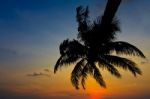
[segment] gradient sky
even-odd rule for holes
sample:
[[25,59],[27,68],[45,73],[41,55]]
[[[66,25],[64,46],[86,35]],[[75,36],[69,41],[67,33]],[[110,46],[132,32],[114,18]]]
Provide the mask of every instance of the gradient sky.
[[137,47],[143,51],[147,59],[145,60],[138,58],[128,57],[133,59],[138,64],[144,74],[135,78],[132,74],[126,71],[120,70],[123,76],[120,80],[110,75],[107,71],[103,70],[102,72],[107,84],[107,89],[101,88],[91,77],[87,81],[86,90],[75,90],[72,86],[70,82],[70,75],[73,65],[69,67],[61,69],[57,74],[53,75],[53,69],[56,62],[59,56],[59,45],[63,40],[67,38],[71,39],[76,38],[77,32],[77,25],[75,17],[76,13],[75,8],[80,5],[87,6],[88,4],[90,11],[91,19],[93,19],[97,16],[102,14],[106,4],[106,0],[0,0],[0,99],[78,99],[144,99],[150,99],[150,71],[150,65],[149,61],[150,57],[150,9],[150,0],[123,0],[122,4],[121,4],[117,13],[117,16],[120,21],[122,32],[118,34],[118,40],[126,41],[137,46]]

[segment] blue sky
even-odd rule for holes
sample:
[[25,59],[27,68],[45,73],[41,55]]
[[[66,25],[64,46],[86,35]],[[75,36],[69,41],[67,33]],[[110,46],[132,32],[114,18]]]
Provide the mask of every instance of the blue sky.
[[9,60],[21,59],[18,57],[22,57],[20,58],[25,61],[27,59],[26,58],[31,60],[41,56],[40,54],[49,53],[50,57],[52,52],[53,53],[54,49],[58,48],[60,42],[66,38],[75,37],[77,32],[76,30],[77,26],[75,17],[76,11],[75,13],[75,8],[80,5],[84,5],[86,6],[91,4],[89,3],[92,3],[95,7],[95,2],[92,2],[89,0],[83,0],[82,2],[71,0],[73,1],[70,1],[62,0],[58,2],[57,0],[43,0],[45,1],[37,0],[26,0],[22,1],[18,0],[2,0],[0,4],[0,36],[1,34],[0,41],[0,50],[3,56],[1,58],[4,60],[8,60],[3,58],[4,55]]
[[[0,0],[0,74],[5,75],[4,77],[0,76],[0,79],[5,78],[7,79],[3,81],[0,81],[0,84],[8,85],[12,80],[10,75],[18,73],[17,75],[25,75],[40,69],[48,68],[52,69],[56,61],[59,56],[59,45],[63,40],[67,38],[71,39],[76,38],[77,32],[77,25],[75,17],[76,13],[75,8],[80,5],[89,6],[90,14],[92,19],[101,14],[102,14],[107,0]],[[127,41],[135,45],[139,48],[144,52],[148,60],[150,57],[150,32],[149,34],[150,28],[150,12],[150,0],[123,0],[123,1],[117,13],[117,16],[120,21],[122,32],[118,34],[118,40]],[[145,67],[146,69],[150,71],[150,67]],[[14,83],[19,80],[13,80]],[[20,79],[22,82],[25,81]],[[1,86],[0,91],[1,93]]]

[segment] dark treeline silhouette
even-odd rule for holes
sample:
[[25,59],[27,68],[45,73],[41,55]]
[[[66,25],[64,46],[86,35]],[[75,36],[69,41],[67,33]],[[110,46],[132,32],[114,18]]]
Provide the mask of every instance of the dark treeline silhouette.
[[[57,70],[63,66],[72,64],[73,63],[75,64],[74,68],[71,74],[71,81],[73,86],[77,89],[79,88],[79,82],[80,82],[84,89],[85,87],[85,81],[87,78],[88,74],[92,76],[102,87],[106,87],[105,81],[103,79],[100,69],[102,68],[106,69],[113,75],[119,78],[121,77],[121,75],[117,69],[118,68],[123,68],[124,70],[128,70],[133,73],[134,77],[138,74],[142,75],[141,74],[141,70],[137,67],[136,63],[129,59],[118,56],[119,55],[130,55],[145,58],[144,54],[136,47],[126,42],[122,41],[116,41],[116,34],[120,31],[119,22],[115,16],[115,14],[121,2],[121,0],[108,0],[106,7],[106,8],[102,17],[98,17],[95,21],[91,22],[89,19],[89,12],[88,7],[84,8],[81,6],[77,7],[76,11],[77,13],[76,17],[78,24],[78,35],[77,39],[71,40],[68,39],[63,41],[60,45],[59,49],[60,51],[60,55],[61,55],[56,64],[54,70],[55,74]],[[115,51],[116,55],[112,54]]]

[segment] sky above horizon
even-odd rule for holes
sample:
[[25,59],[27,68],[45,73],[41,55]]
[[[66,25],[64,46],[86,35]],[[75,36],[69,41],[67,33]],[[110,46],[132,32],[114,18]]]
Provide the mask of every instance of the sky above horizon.
[[136,58],[131,57],[139,66],[143,73],[143,75],[135,78],[132,74],[127,71],[120,70],[122,75],[123,75],[121,79],[118,79],[110,75],[107,71],[103,70],[102,73],[107,85],[106,89],[100,87],[92,78],[88,78],[86,86],[87,87],[86,91],[81,88],[80,90],[75,90],[71,84],[70,79],[70,75],[73,65],[63,68],[55,74],[53,73],[53,69],[56,62],[59,57],[59,44],[64,40],[68,38],[71,39],[76,38],[77,34],[77,25],[75,17],[76,15],[76,8],[80,5],[85,7],[88,5],[89,7],[91,19],[93,19],[102,14],[106,4],[106,0],[0,0],[0,99],[78,99],[76,98],[83,99],[146,99],[150,98],[150,76],[149,78],[150,65],[149,61],[150,57],[150,27],[150,6],[150,0],[123,0],[117,12],[116,16],[120,21],[121,31],[118,35],[116,40],[126,41],[138,47],[144,53],[147,58],[146,61],[140,58],[134,57]]

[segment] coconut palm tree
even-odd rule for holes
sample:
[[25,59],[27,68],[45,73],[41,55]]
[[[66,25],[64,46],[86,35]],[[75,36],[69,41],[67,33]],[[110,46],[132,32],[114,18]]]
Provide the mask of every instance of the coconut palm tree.
[[[116,41],[116,34],[120,31],[119,22],[116,17],[114,17],[118,7],[120,4],[121,0],[112,0],[115,1],[109,0],[108,0],[107,4],[106,9],[103,16],[102,17],[98,17],[94,22],[90,22],[88,14],[89,14],[88,7],[84,8],[80,6],[76,9],[77,13],[76,20],[77,18],[78,26],[78,35],[77,39],[71,40],[68,39],[63,41],[60,45],[59,49],[60,51],[60,57],[56,63],[54,70],[55,74],[57,70],[63,66],[69,65],[71,64],[75,64],[74,68],[71,74],[71,81],[73,86],[77,89],[79,88],[79,82],[80,82],[84,89],[85,87],[85,79],[86,81],[88,75],[91,75],[102,87],[106,87],[105,81],[103,79],[100,69],[102,68],[107,69],[110,73],[120,79],[121,75],[117,69],[118,68],[122,68],[125,70],[129,70],[135,77],[137,74],[141,75],[141,70],[137,67],[136,63],[131,60],[122,57],[117,55],[130,55],[145,58],[144,54],[136,47],[126,42],[122,41]],[[116,53],[115,55],[112,53]]]

